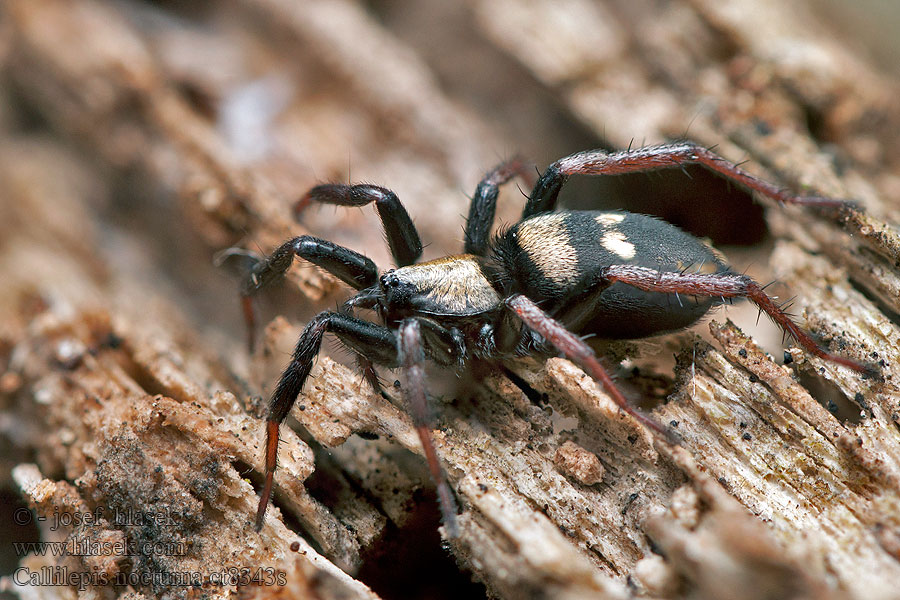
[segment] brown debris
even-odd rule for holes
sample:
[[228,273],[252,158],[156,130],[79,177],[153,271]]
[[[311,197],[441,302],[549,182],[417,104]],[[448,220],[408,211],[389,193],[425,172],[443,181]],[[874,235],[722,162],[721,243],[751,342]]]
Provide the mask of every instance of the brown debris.
[[561,471],[568,476],[585,485],[593,485],[602,481],[605,470],[597,457],[583,448],[571,441],[566,441],[557,450],[554,459]]

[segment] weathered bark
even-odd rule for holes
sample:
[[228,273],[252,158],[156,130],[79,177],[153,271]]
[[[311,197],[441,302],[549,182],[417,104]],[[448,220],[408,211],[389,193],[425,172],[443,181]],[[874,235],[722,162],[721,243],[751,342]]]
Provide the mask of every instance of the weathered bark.
[[[120,542],[145,553],[20,557],[18,576],[44,567],[132,584],[88,587],[92,596],[273,593],[330,598],[415,595],[472,595],[464,582],[472,576],[496,597],[890,598],[900,596],[900,372],[900,243],[892,224],[900,220],[897,83],[832,38],[830,30],[795,2],[620,2],[476,0],[450,8],[439,2],[376,5],[377,18],[352,1],[247,0],[196,7],[84,0],[4,0],[0,5],[0,132],[0,414],[4,484],[18,489],[39,517],[41,540],[91,545]],[[212,267],[213,254],[236,243],[268,251],[288,236],[309,232],[364,251],[384,268],[390,262],[374,212],[310,208],[292,223],[290,201],[321,179],[373,181],[394,188],[414,216],[431,257],[458,251],[467,192],[498,158],[519,150],[542,165],[587,144],[619,147],[680,137],[685,133],[732,159],[751,158],[746,169],[796,188],[856,199],[864,211],[840,220],[764,203],[775,249],[755,255],[754,276],[786,282],[797,319],[841,355],[881,364],[883,380],[869,379],[791,349],[792,365],[781,366],[719,313],[695,332],[606,347],[610,366],[629,355],[618,382],[685,440],[676,448],[657,440],[624,414],[580,370],[561,358],[507,365],[541,397],[535,403],[505,375],[434,372],[436,443],[462,508],[460,537],[447,545],[462,573],[405,566],[390,553],[440,553],[435,509],[417,439],[396,389],[392,402],[372,393],[354,370],[323,354],[282,435],[274,505],[261,534],[251,528],[262,464],[264,402],[305,320],[347,292],[324,272],[298,264],[263,309],[271,320],[256,354],[246,354],[235,284]],[[514,222],[522,199],[513,186],[501,197],[500,220]],[[99,514],[99,522],[51,529],[58,514]],[[259,579],[220,583],[212,575],[230,568]],[[728,204],[685,212],[746,214]],[[44,597],[68,596],[76,585],[41,589]],[[689,185],[679,172],[658,180]]]

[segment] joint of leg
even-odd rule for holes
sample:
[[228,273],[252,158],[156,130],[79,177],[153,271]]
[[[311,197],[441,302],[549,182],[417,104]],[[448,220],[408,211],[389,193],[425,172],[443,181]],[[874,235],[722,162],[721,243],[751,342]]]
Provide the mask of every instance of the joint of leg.
[[308,235],[304,235],[296,238],[291,241],[291,247],[294,254],[301,257],[304,255],[304,250],[311,250],[316,244],[316,239]]
[[393,207],[399,204],[399,200],[395,193],[385,188],[369,185],[356,186],[363,189],[361,191],[370,202],[374,201],[379,211],[385,208]]

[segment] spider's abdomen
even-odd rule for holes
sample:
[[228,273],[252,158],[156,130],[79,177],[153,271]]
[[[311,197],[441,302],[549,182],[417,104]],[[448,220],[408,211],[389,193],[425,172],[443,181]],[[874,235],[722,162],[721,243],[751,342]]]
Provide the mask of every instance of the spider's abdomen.
[[504,284],[508,291],[521,293],[538,302],[542,308],[582,334],[592,333],[604,338],[636,338],[687,327],[704,315],[716,301],[709,298],[677,297],[673,294],[649,292],[619,283],[605,285],[602,280],[602,269],[611,265],[634,265],[667,272],[691,272],[714,273],[728,271],[728,267],[710,246],[670,224],[650,216],[624,212],[571,211],[544,214],[519,222],[494,240],[494,255],[506,277]]

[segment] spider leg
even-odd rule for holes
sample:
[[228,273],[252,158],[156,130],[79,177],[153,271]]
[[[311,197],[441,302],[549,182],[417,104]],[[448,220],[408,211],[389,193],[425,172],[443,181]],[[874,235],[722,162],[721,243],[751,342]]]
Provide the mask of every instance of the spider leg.
[[852,205],[847,201],[818,196],[800,196],[748,173],[733,163],[705,148],[689,142],[678,142],[611,153],[601,150],[593,150],[576,153],[557,161],[548,167],[538,180],[530,196],[523,213],[523,219],[555,209],[559,191],[570,175],[612,175],[648,171],[692,164],[699,164],[751,190],[762,194],[784,204],[794,204],[834,208]]
[[370,362],[392,367],[399,366],[397,340],[393,331],[388,328],[341,313],[325,311],[313,318],[304,329],[293,352],[291,361],[282,374],[269,402],[269,412],[266,425],[265,478],[256,517],[256,530],[261,529],[271,494],[276,466],[280,424],[285,420],[302,389],[320,349],[323,336],[327,331],[337,335],[341,342]]
[[471,202],[465,230],[465,238],[464,253],[483,256],[487,250],[490,231],[495,215],[496,203],[499,193],[499,187],[509,181],[517,175],[527,180],[531,174],[525,163],[518,156],[502,163],[486,174],[478,185]]
[[[463,366],[466,355],[465,341],[462,333],[456,328],[449,329],[430,319],[418,317],[416,320],[419,325],[419,335],[426,350],[429,359],[441,365],[459,368]],[[382,389],[372,362],[360,353],[357,357],[357,362],[365,377],[376,391],[380,393]]]
[[428,416],[424,369],[425,351],[419,319],[408,319],[402,322],[399,332],[401,362],[407,379],[406,396],[411,417],[422,446],[432,478],[435,483],[443,519],[447,529],[448,537],[455,538],[458,534],[456,519],[457,506],[445,474],[440,464],[435,448]]
[[504,302],[526,326],[539,334],[569,359],[577,364],[603,387],[612,400],[623,410],[645,426],[673,441],[666,429],[630,405],[598,360],[593,350],[578,336],[570,331],[537,306],[533,301],[521,294],[514,294]]
[[312,188],[295,206],[295,214],[300,212],[312,201],[343,206],[360,207],[374,202],[384,230],[392,255],[397,266],[405,266],[415,263],[422,254],[422,244],[417,231],[407,211],[393,191],[382,187],[366,184],[353,185],[337,184],[323,184]]
[[357,365],[365,380],[377,394],[384,396],[385,395],[383,386],[375,367],[374,363],[362,355],[357,355],[356,359]]
[[763,290],[761,286],[748,276],[728,273],[717,273],[713,274],[661,272],[648,268],[629,265],[613,265],[605,269],[604,278],[611,282],[619,281],[648,292],[678,293],[697,296],[730,298],[737,297],[745,297],[751,300],[787,333],[794,337],[800,345],[813,355],[839,365],[845,366],[869,376],[875,376],[878,372],[871,366],[862,364],[845,357],[830,353],[820,347],[810,335],[791,320],[784,312]]
[[294,256],[298,256],[328,271],[355,289],[360,290],[375,285],[378,277],[378,269],[374,262],[361,254],[328,241],[305,235],[288,240],[270,254],[252,266],[242,283],[240,294],[248,338],[248,346],[251,353],[254,346],[256,322],[252,296],[261,289],[280,279],[291,266]]

